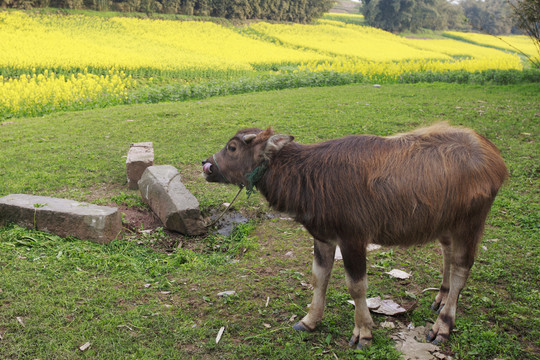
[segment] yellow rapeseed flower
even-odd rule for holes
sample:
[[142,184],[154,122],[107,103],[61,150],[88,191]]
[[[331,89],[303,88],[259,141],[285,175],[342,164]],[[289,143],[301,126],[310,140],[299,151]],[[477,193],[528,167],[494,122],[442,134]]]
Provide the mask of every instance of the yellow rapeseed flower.
[[21,69],[37,68],[72,69],[94,68],[103,69],[114,67],[129,70],[149,68],[172,71],[203,72],[207,70],[222,71],[253,71],[253,65],[288,63],[297,63],[319,57],[316,53],[281,47],[277,45],[243,36],[232,29],[209,22],[188,22],[126,18],[113,18],[89,17],[81,15],[60,16],[56,15],[31,15],[19,12],[0,13],[0,22],[2,26],[2,41],[0,41],[0,66]]
[[[322,19],[313,24],[272,24],[261,22],[240,28],[226,27],[210,22],[156,20],[119,17],[108,18],[79,15],[29,14],[17,11],[0,12],[0,116],[14,116],[18,114],[33,114],[53,109],[72,108],[79,104],[105,102],[120,102],[127,97],[127,90],[137,85],[131,76],[146,78],[148,82],[159,81],[161,76],[170,76],[188,82],[203,78],[233,79],[241,75],[252,74],[261,69],[282,69],[286,65],[305,71],[331,71],[343,73],[360,73],[372,78],[381,77],[396,78],[405,73],[426,71],[437,72],[460,70],[471,72],[493,69],[522,69],[520,57],[515,54],[515,47],[532,56],[537,55],[535,46],[526,36],[494,37],[488,35],[447,32],[453,38],[439,39],[407,39],[376,28],[358,25],[360,17],[348,18],[343,14],[343,21]],[[349,20],[355,20],[353,24],[345,24]],[[337,14],[333,19],[341,19]],[[469,43],[457,39],[467,39]]]
[[48,110],[72,108],[87,103],[94,103],[111,98],[124,98],[127,94],[127,90],[135,85],[135,80],[120,73],[113,73],[103,76],[86,73],[73,74],[68,77],[61,75],[57,76],[54,72],[47,71],[46,74],[24,74],[17,78],[11,78],[7,80],[0,76],[0,116],[14,116],[20,113],[28,115],[37,114]]
[[456,32],[448,31],[447,34],[471,41],[483,45],[491,46],[508,50],[512,52],[521,52],[531,57],[538,56],[538,50],[533,41],[530,37],[522,35],[502,36],[497,36],[485,34]]

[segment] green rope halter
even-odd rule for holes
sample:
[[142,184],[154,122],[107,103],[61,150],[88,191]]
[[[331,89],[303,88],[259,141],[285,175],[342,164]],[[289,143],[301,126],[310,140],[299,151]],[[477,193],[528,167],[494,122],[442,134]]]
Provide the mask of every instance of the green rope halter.
[[246,190],[248,198],[256,191],[255,187],[264,175],[268,167],[268,163],[267,161],[263,161],[260,165],[255,168],[251,173],[246,174],[247,180],[248,180],[248,184],[246,186]]

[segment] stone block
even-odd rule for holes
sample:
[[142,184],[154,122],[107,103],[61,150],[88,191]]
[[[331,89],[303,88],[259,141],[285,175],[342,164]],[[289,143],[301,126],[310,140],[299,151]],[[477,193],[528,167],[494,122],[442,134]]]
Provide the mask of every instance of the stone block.
[[118,237],[122,230],[121,215],[115,207],[100,206],[66,199],[20,194],[13,194],[0,198],[0,227],[12,222],[26,228],[52,233],[62,237],[71,236],[100,243],[106,243]]
[[153,142],[142,142],[140,143],[132,143],[128,152],[126,163],[126,168],[128,184],[129,189],[138,189],[138,182],[146,168],[153,165],[154,159]]
[[199,235],[206,232],[202,218],[198,201],[186,188],[182,182],[180,174],[176,168],[170,165],[162,165],[158,166],[151,166],[147,168],[138,184],[143,199],[157,215],[167,229],[179,232],[188,235]]

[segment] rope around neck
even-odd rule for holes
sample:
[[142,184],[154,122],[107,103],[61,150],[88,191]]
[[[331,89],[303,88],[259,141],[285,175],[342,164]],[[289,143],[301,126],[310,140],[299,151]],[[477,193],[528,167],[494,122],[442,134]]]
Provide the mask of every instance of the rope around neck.
[[[233,199],[222,213],[213,221],[206,225],[204,226],[208,228],[216,224],[224,215],[230,208],[234,202],[238,197],[240,193],[243,189],[245,185],[241,185],[238,192],[237,193]],[[225,175],[221,170],[219,165],[216,159],[215,154],[212,155],[213,159],[216,166],[218,170],[221,175],[227,182],[231,183],[231,181]]]
[[248,179],[248,183],[246,186],[248,198],[256,191],[254,187],[258,185],[256,184],[261,180],[265,173],[268,168],[268,163],[267,161],[263,161],[260,165],[255,168],[252,172],[246,175],[247,179]]
[[218,163],[215,157],[215,154],[213,154],[213,159],[216,166],[219,172],[224,178],[227,182],[231,183],[231,182],[228,177],[227,178],[223,172],[222,172]]
[[241,191],[242,191],[244,187],[245,186],[241,185],[238,192],[237,193],[231,202],[221,214],[213,221],[209,224],[205,225],[207,228],[212,226],[216,224],[225,214],[227,212],[238,197]]
[[[247,195],[248,199],[256,191],[255,188],[256,184],[260,181],[266,171],[268,167],[268,161],[263,161],[260,165],[255,168],[252,172],[246,175],[249,184],[245,186],[247,189]],[[216,224],[225,214],[229,210],[240,194],[243,189],[245,185],[241,185],[237,193],[233,199],[222,213],[213,221],[204,227],[210,227]],[[213,158],[218,170],[226,180],[230,182],[221,171],[217,162],[213,154]]]

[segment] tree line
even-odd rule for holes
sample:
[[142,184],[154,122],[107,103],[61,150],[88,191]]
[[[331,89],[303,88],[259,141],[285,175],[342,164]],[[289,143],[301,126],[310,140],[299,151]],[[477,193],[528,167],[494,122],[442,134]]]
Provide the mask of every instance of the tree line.
[[[495,35],[521,33],[523,18],[515,15],[523,11],[522,3],[535,10],[540,8],[540,0],[459,0],[455,1],[443,0],[362,0],[362,11],[368,25],[396,33],[407,31],[416,32],[421,29],[466,31],[475,30]],[[241,20],[255,19],[286,22],[308,23],[320,17],[333,6],[335,0],[0,0],[0,8],[12,8],[27,9],[48,7],[74,9],[88,9],[102,11],[109,11],[178,14],[216,17]],[[534,27],[539,28],[538,21]]]
[[101,11],[110,10],[124,12],[163,13],[202,16],[208,16],[242,20],[255,19],[288,22],[307,23],[321,16],[333,6],[333,0],[0,0],[0,8],[16,8],[25,9],[49,7],[75,9],[89,9]]
[[421,29],[440,30],[449,30],[468,31],[472,30],[495,35],[521,33],[522,28],[515,9],[521,4],[529,4],[529,7],[539,8],[540,0],[461,0],[457,1],[439,0],[363,0],[362,11],[368,24],[372,26],[396,33],[407,31],[415,32]]

